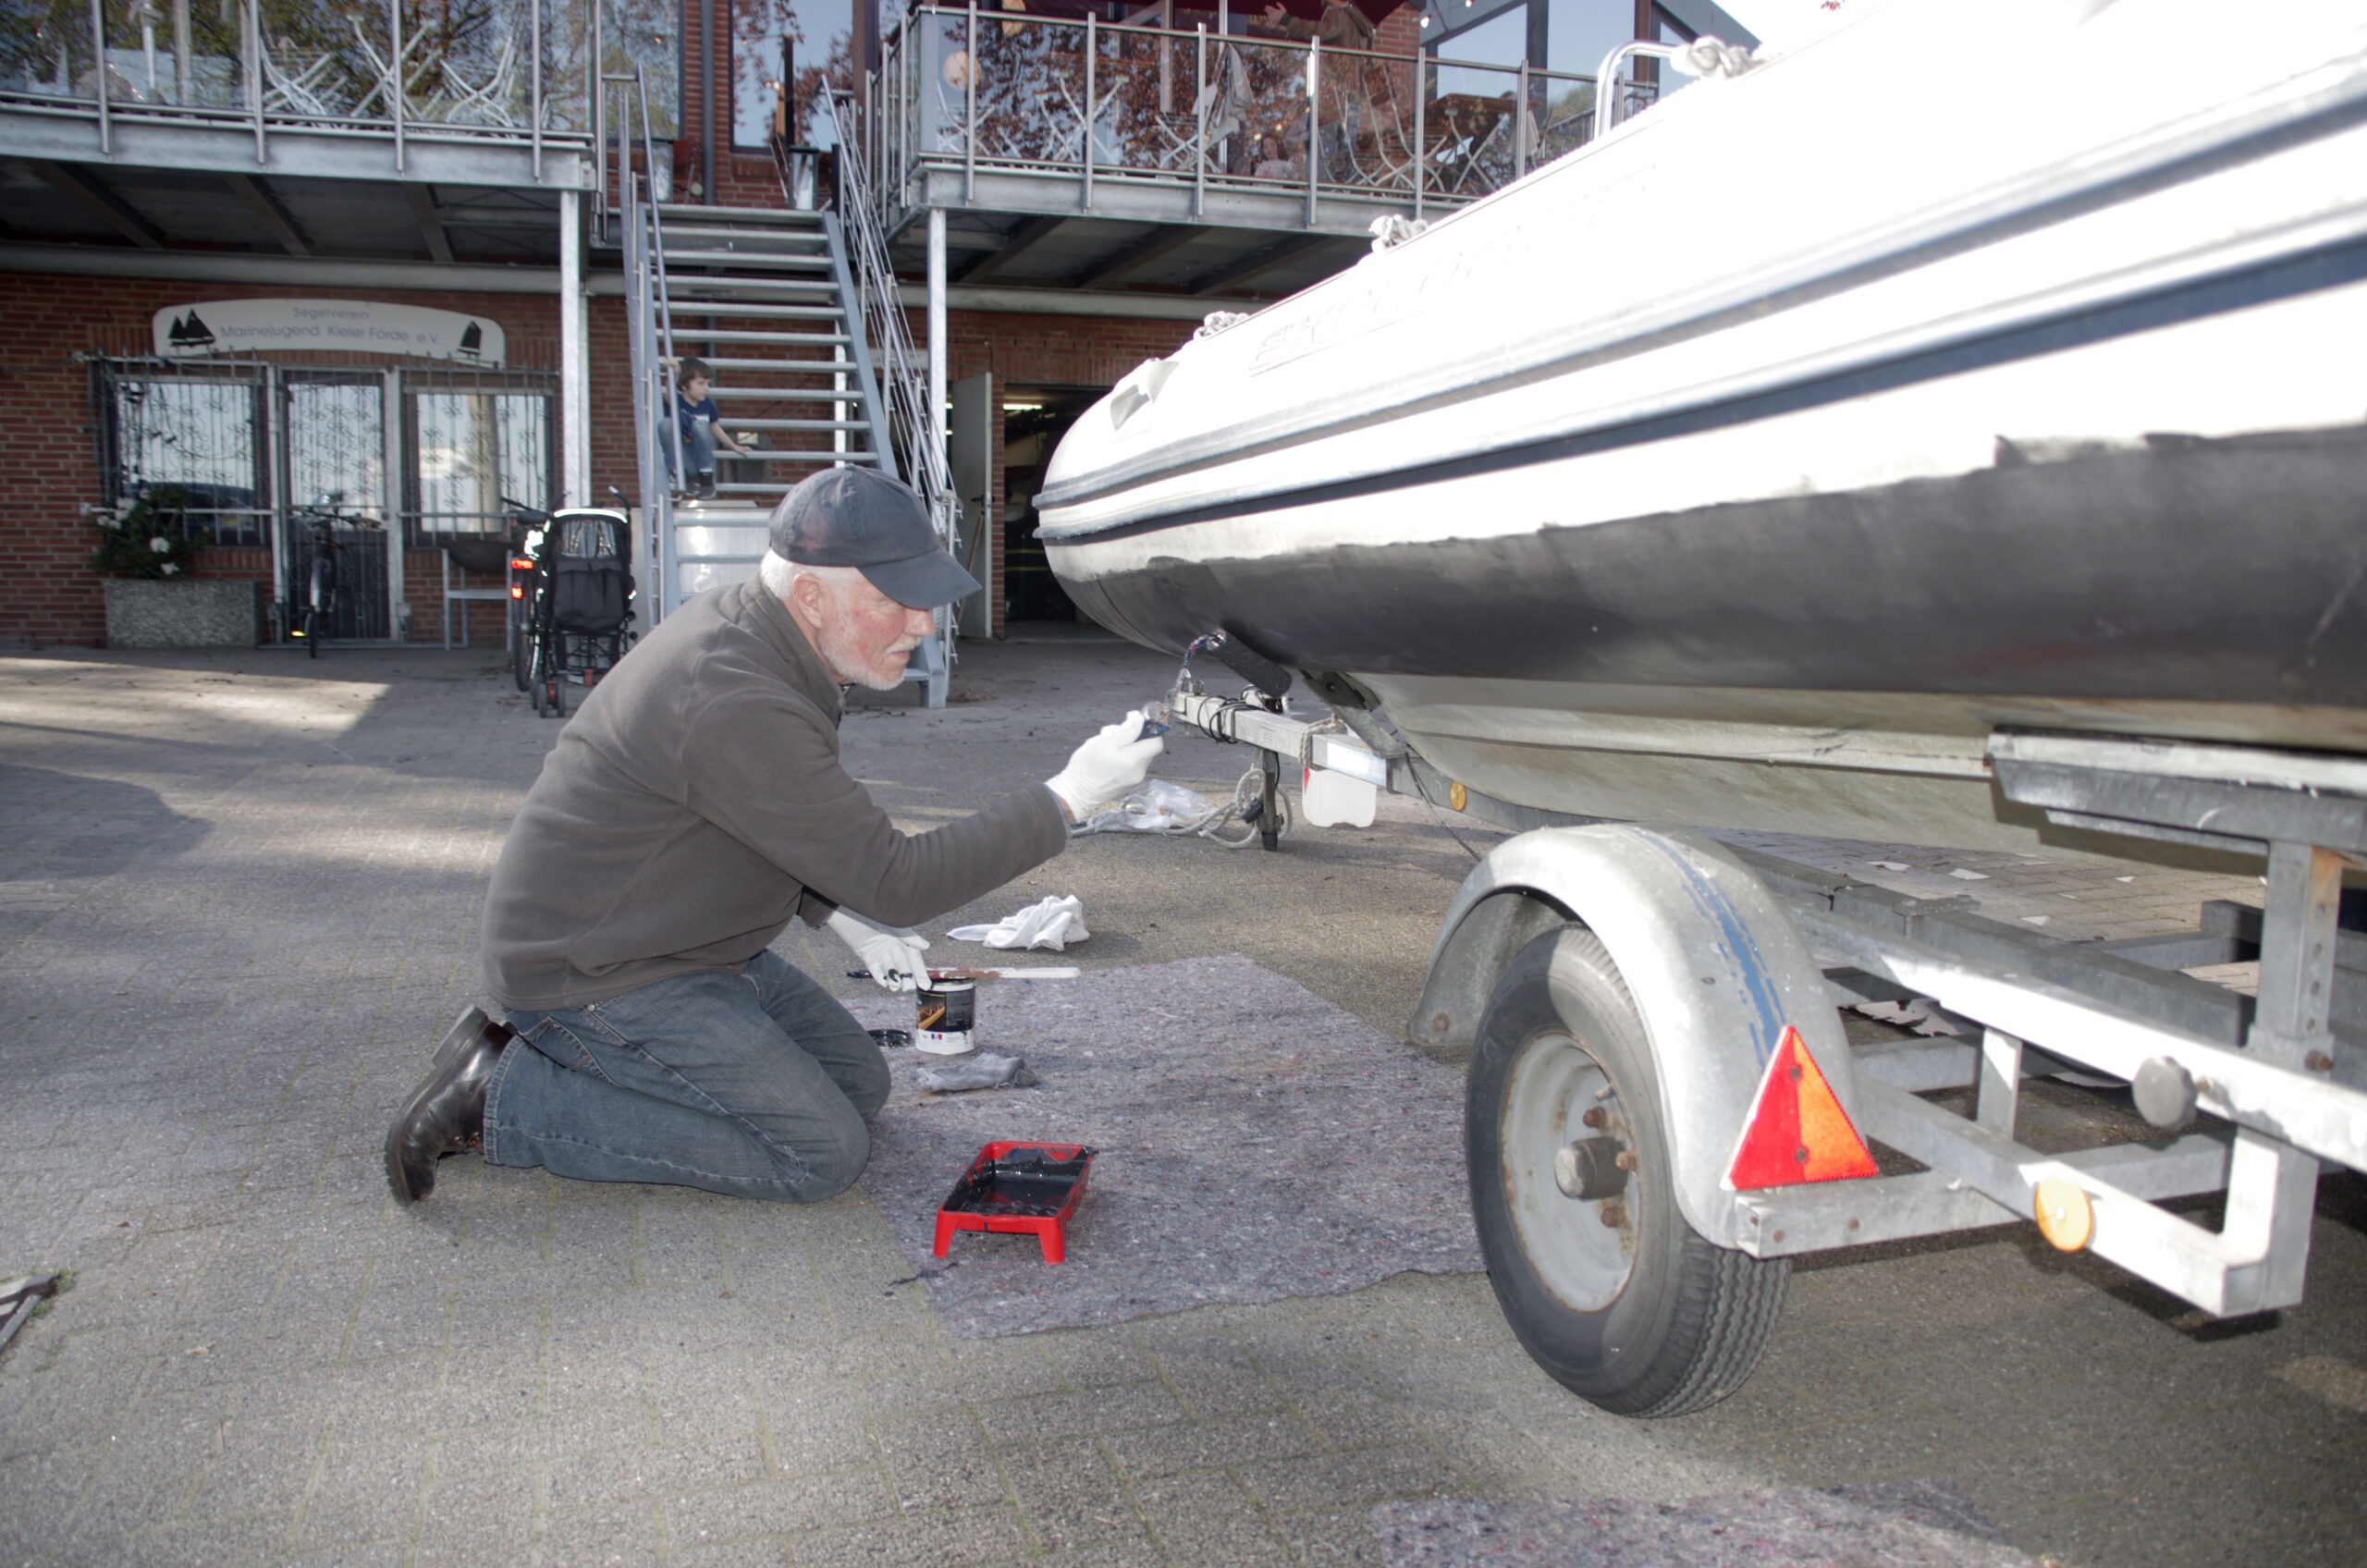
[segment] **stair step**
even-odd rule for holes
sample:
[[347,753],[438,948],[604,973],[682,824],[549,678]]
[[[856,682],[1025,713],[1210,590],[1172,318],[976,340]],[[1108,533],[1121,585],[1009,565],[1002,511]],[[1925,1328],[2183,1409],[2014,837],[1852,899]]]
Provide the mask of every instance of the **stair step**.
[[766,230],[676,223],[665,227],[663,237],[668,250],[685,242],[752,241],[768,245],[795,246],[809,250],[827,246],[827,237],[819,231]]
[[[858,368],[850,361],[818,361],[803,363],[777,361],[767,362],[772,367],[794,374],[828,374],[842,372],[852,374]],[[748,399],[784,398],[804,389],[718,386],[711,387],[711,397]]]
[[[830,365],[845,365],[845,360],[753,360],[725,353],[703,353],[699,358],[718,370],[756,370],[760,372],[781,372],[782,376],[801,376],[811,374],[807,367],[812,367],[812,374],[833,374]],[[685,341],[696,341],[697,332],[676,332],[677,349]],[[717,386],[715,391],[730,391],[726,386]]]
[[[822,388],[777,389],[767,395],[776,400],[784,401],[861,403],[864,399],[860,388],[851,386],[842,389]],[[731,428],[768,428],[767,421],[732,416],[729,422]],[[710,366],[721,365],[728,367],[737,362],[708,359]],[[783,361],[762,361],[767,368],[778,368]],[[714,391],[719,394],[730,389],[715,386]]]
[[661,253],[668,269],[688,265],[707,265],[726,267],[817,271],[829,270],[832,264],[828,256],[791,256],[751,252],[681,250],[668,246]]
[[[863,431],[871,428],[867,421],[784,420],[780,421],[732,421],[731,424],[739,428],[792,432]],[[811,455],[796,449],[776,452],[761,449],[751,456],[761,459]]]
[[661,219],[705,220],[761,223],[788,227],[820,229],[822,214],[801,209],[753,208],[686,203],[662,202],[657,205]]
[[672,333],[678,342],[685,338],[712,343],[807,345],[846,344],[852,339],[845,334],[770,332],[753,330],[686,327],[677,322]]
[[[687,274],[668,278],[668,299],[679,300],[719,295],[728,300],[740,300],[742,296],[791,296],[836,300],[837,287],[834,281],[743,276],[725,279],[709,275]],[[750,298],[742,302],[759,303],[760,299]]]
[[682,298],[671,298],[668,301],[676,313],[692,313],[720,318],[816,320],[842,320],[847,312],[840,305],[778,304],[729,301],[710,301]]

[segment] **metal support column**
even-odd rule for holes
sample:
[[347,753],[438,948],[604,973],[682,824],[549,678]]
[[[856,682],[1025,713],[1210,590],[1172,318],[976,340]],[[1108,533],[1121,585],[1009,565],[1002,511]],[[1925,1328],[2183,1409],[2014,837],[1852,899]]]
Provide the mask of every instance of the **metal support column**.
[[390,641],[399,643],[407,641],[411,618],[405,580],[403,505],[405,497],[402,372],[391,366],[383,373],[382,433],[384,515]]
[[2344,859],[2333,851],[2278,840],[2271,844],[2266,882],[2256,1020],[2247,1043],[2252,1053],[2283,1067],[2325,1072],[2331,1070],[2330,1013],[2335,977],[2336,941]]
[[1268,851],[1277,850],[1279,841],[1279,825],[1280,764],[1278,753],[1261,749],[1259,755],[1261,777],[1261,813],[1257,826],[1261,848]]
[[926,264],[928,406],[925,438],[935,444],[933,449],[942,454],[945,447],[945,408],[948,380],[947,324],[947,239],[946,212],[940,208],[930,208],[927,216]]
[[580,507],[593,504],[590,472],[588,369],[588,326],[583,288],[581,200],[578,190],[567,188],[559,192],[560,410],[562,439],[561,482],[567,502]]

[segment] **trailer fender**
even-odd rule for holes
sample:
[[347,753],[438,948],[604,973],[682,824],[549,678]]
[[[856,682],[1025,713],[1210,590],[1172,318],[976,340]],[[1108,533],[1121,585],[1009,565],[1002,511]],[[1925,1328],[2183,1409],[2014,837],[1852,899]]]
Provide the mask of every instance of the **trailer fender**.
[[1851,1059],[1841,1023],[1812,953],[1779,900],[1714,841],[1694,835],[1606,824],[1531,831],[1501,844],[1469,873],[1443,919],[1409,1039],[1429,1048],[1469,1047],[1497,981],[1516,953],[1538,936],[1573,921],[1592,929],[1616,962],[1647,1026],[1672,1146],[1680,1211],[1699,1234],[1726,1245],[1739,1239],[1739,1215],[1724,1179],[1760,1083],[1786,1025],[1796,1029],[1852,1122],[1859,1120]]

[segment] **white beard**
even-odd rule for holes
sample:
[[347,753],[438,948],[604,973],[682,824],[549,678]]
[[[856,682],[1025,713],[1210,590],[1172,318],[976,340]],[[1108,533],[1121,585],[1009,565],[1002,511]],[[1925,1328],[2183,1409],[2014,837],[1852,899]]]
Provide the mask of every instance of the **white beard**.
[[827,623],[821,628],[818,652],[839,681],[881,691],[893,691],[902,683],[908,655],[894,655],[895,668],[891,673],[870,668],[863,650],[853,644],[852,639],[842,624]]

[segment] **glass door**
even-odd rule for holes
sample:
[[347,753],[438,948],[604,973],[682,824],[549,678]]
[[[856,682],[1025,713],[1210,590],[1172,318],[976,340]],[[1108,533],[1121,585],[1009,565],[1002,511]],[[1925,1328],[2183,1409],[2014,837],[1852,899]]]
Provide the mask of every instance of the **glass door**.
[[[325,561],[333,594],[325,622],[330,641],[382,641],[390,638],[393,622],[386,458],[385,379],[376,373],[288,372],[280,384],[286,502],[279,509],[279,547],[285,595],[299,601],[310,593],[317,561]],[[292,620],[283,614],[283,637]]]

